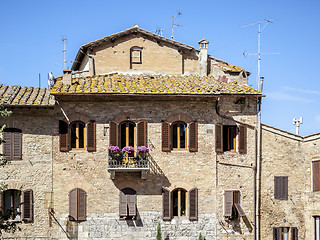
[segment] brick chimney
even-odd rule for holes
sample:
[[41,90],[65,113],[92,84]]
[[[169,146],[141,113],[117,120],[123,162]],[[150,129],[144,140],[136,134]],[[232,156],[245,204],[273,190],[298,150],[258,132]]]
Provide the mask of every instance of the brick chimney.
[[72,70],[69,70],[68,66],[67,69],[63,70],[62,84],[63,83],[65,85],[71,85],[72,83]]
[[198,61],[199,71],[199,75],[202,76],[207,76],[208,70],[208,53],[207,53],[209,41],[208,41],[204,38],[198,42],[200,51]]

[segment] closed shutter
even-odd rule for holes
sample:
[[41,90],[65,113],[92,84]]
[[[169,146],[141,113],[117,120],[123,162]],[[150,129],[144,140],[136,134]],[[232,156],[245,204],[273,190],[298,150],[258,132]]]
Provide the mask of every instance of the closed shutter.
[[140,121],[137,125],[137,146],[147,146],[147,125],[146,121]]
[[291,230],[291,240],[298,240],[298,228],[296,227],[292,227]]
[[227,217],[231,217],[232,215],[233,199],[233,191],[229,190],[225,190],[224,195],[224,216]]
[[32,222],[33,220],[33,191],[30,189],[29,189],[22,192],[22,212],[22,220],[26,222]]
[[239,143],[238,142],[239,149],[239,153],[247,153],[247,130],[246,126],[242,125],[240,125],[239,128],[239,135],[238,139]]
[[3,132],[3,138],[4,142],[2,143],[3,145],[3,155],[8,159],[6,160],[11,160],[12,156],[11,154],[12,150],[11,151],[12,143],[11,136],[12,136],[11,132]]
[[3,191],[0,191],[0,219],[2,215],[3,217],[5,213],[4,210],[4,202],[3,195]]
[[313,191],[320,191],[320,161],[313,161],[312,163],[312,167],[313,183]]
[[171,220],[171,194],[169,189],[163,188],[162,191],[162,200],[163,210],[162,208],[163,214],[163,220],[167,221],[170,220]]
[[74,189],[69,192],[69,215],[72,219],[73,220],[78,220],[78,217],[77,204],[78,206],[77,199],[78,201],[77,196],[77,189]]
[[198,126],[197,122],[191,122],[189,125],[189,151],[192,152],[197,152],[198,150]]
[[20,132],[12,132],[14,133],[10,133],[14,136],[12,137],[13,141],[13,148],[12,146],[13,151],[12,156],[13,154],[12,159],[17,160],[21,160],[22,158],[22,133]]
[[288,198],[288,176],[282,176],[281,179],[282,177],[281,186],[282,184],[281,189],[281,198],[285,200],[289,199]]
[[280,199],[281,193],[281,188],[280,183],[281,185],[281,180],[279,176],[274,176],[274,198],[276,199]]
[[223,126],[220,124],[216,124],[215,127],[215,149],[217,153],[222,153],[223,151]]
[[114,122],[115,121],[110,121],[109,124],[109,145],[112,146],[118,146],[118,123]]
[[69,128],[68,123],[65,122],[60,120],[59,123],[59,135],[60,147],[60,151],[63,152],[69,151],[69,133],[68,135]]
[[170,138],[170,124],[167,122],[162,122],[162,151],[167,152],[171,151]]
[[128,208],[129,210],[128,213],[129,211],[128,215],[131,216],[136,216],[136,194],[129,194],[128,196],[127,194],[128,204]]
[[77,200],[78,214],[78,221],[85,221],[86,219],[86,192],[82,189],[77,189],[78,193],[77,194],[78,202]]
[[127,200],[127,196],[121,191],[120,190],[119,197],[119,216],[122,217],[126,217],[128,215]]
[[197,221],[198,219],[198,189],[196,188],[194,188],[189,191],[189,220],[192,221]]
[[87,150],[90,151],[96,151],[96,125],[95,121],[91,121],[87,123]]

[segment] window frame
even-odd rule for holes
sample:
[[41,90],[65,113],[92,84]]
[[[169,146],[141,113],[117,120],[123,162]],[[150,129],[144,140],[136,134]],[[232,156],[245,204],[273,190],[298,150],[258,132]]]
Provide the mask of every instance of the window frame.
[[[4,191],[3,192],[2,194],[3,204],[4,218],[9,220],[10,219],[16,221],[21,221],[22,217],[21,200],[22,192],[21,190],[13,189],[8,189]],[[10,208],[6,208],[7,201],[6,199],[6,195],[9,195],[10,199]],[[12,211],[10,215],[6,212],[11,209],[13,209],[13,213]],[[15,200],[18,200],[18,204],[15,204]],[[16,209],[14,205],[18,205],[18,207]],[[17,196],[13,196],[16,192]],[[17,213],[14,212],[17,210]]]
[[[182,188],[177,188],[171,191],[171,209],[172,217],[176,217],[180,218],[183,217],[187,217],[189,213],[188,204],[188,191]],[[174,215],[174,201],[173,196],[175,192],[178,192],[178,215]],[[181,215],[181,208],[182,204],[181,197],[181,191],[184,191],[185,193],[185,211],[184,215]]]
[[274,199],[279,200],[288,200],[288,196],[289,184],[288,186],[289,181],[288,176],[276,176],[275,174],[274,179]]
[[[238,133],[238,126],[236,125],[223,125],[223,129],[222,131],[223,137],[222,135],[223,141],[223,152],[236,152],[237,146],[237,141],[236,141]],[[234,129],[234,136],[229,136],[231,135],[230,130],[230,129]],[[224,142],[227,142],[228,146],[225,146]],[[231,142],[233,146],[233,148],[231,148],[231,147]],[[226,135],[225,132],[225,131],[227,131]],[[226,141],[225,138],[225,137],[227,137]],[[232,137],[233,139],[230,138]]]
[[136,150],[137,144],[137,124],[131,121],[122,121],[118,126],[118,134],[119,138],[118,140],[118,144],[121,149],[123,148],[122,145],[121,140],[122,142],[121,130],[121,126],[124,124],[126,124],[126,142],[125,147],[127,146],[131,146],[129,145],[130,139],[130,128],[129,124],[133,124],[134,128],[133,130],[134,134],[133,139],[133,143],[134,143],[132,147],[134,147]]
[[[142,64],[142,52],[143,48],[142,47],[134,46],[135,47],[131,47],[130,50],[130,61],[131,67],[132,69],[132,64]],[[135,57],[133,55],[134,52],[138,52],[139,54],[138,60],[135,60]]]
[[[135,219],[137,215],[137,192],[133,188],[125,187],[126,188],[122,188],[119,192],[119,217],[120,219],[131,220]],[[121,212],[123,207],[121,204],[123,199],[120,198],[125,197],[126,203],[126,214],[124,214]],[[134,214],[131,214],[130,211],[130,200],[131,200],[134,199]],[[132,197],[134,198],[131,198]]]
[[[4,155],[4,157],[8,160],[22,160],[22,130],[17,128],[5,128],[3,132],[3,140],[7,141],[6,140],[7,136],[8,137],[10,138],[9,143],[10,147],[9,152],[10,150],[10,155],[5,155],[5,148],[8,144],[7,142],[3,143],[3,146],[2,151]],[[18,139],[17,139],[19,146],[18,153],[16,154],[15,150],[16,136],[18,136]]]
[[[74,188],[69,191],[69,220],[74,221],[86,221],[87,209],[87,193],[84,189],[78,188]],[[82,206],[84,214],[84,215],[81,216],[80,211],[81,206]],[[72,193],[75,192],[75,198],[72,198]],[[82,199],[80,195],[80,194],[84,194],[84,196]],[[71,212],[75,210],[75,215],[73,215],[73,212]],[[73,209],[74,206],[77,209]]]
[[[233,189],[235,190],[224,190],[224,202],[223,200],[224,206],[224,214],[223,214],[225,217],[231,219],[229,220],[239,219],[239,217],[241,217],[245,216],[245,213],[241,206],[241,191],[237,189]],[[227,192],[230,192],[232,195],[231,204],[230,202],[231,208],[232,209],[227,209],[227,204],[226,206],[227,198]],[[228,213],[229,211],[230,213],[230,214]],[[228,212],[226,211],[229,210]]]
[[[182,121],[176,121],[172,123],[170,127],[171,127],[171,149],[174,151],[184,151],[188,150],[188,136],[187,138],[188,130],[188,124]],[[181,148],[181,141],[180,137],[181,129],[181,125],[179,124],[183,124],[185,127],[185,146],[184,148]],[[173,133],[174,129],[174,125],[177,124],[177,148],[174,148],[173,145],[174,135]]]
[[[75,121],[69,124],[69,130],[70,128],[69,133],[70,149],[73,150],[86,150],[87,144],[86,145],[87,133],[87,127],[85,123],[81,121]],[[72,136],[71,129],[73,124],[76,124],[76,146],[74,149],[72,146]],[[83,129],[83,148],[80,148],[79,145],[80,140],[79,135],[79,125],[80,123],[83,124],[84,128]]]

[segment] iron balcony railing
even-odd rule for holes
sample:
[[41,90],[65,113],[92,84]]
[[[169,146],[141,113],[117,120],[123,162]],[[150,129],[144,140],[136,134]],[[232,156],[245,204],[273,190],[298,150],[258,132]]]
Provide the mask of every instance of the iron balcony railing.
[[108,169],[111,170],[119,170],[119,171],[127,169],[129,171],[136,170],[136,171],[149,169],[149,165],[148,154],[147,152],[142,154],[140,152],[140,154],[136,152],[130,156],[124,155],[125,156],[118,155],[114,155],[109,153],[108,160]]

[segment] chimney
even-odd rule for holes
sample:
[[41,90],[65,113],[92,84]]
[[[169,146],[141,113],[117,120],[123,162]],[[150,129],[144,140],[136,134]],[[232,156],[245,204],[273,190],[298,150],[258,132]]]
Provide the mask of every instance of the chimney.
[[200,51],[198,60],[199,70],[199,75],[202,76],[207,76],[208,70],[208,53],[207,53],[209,41],[208,41],[204,38],[198,42]]
[[72,83],[72,70],[69,70],[68,66],[67,69],[63,70],[62,84],[63,83],[65,85],[71,85]]

